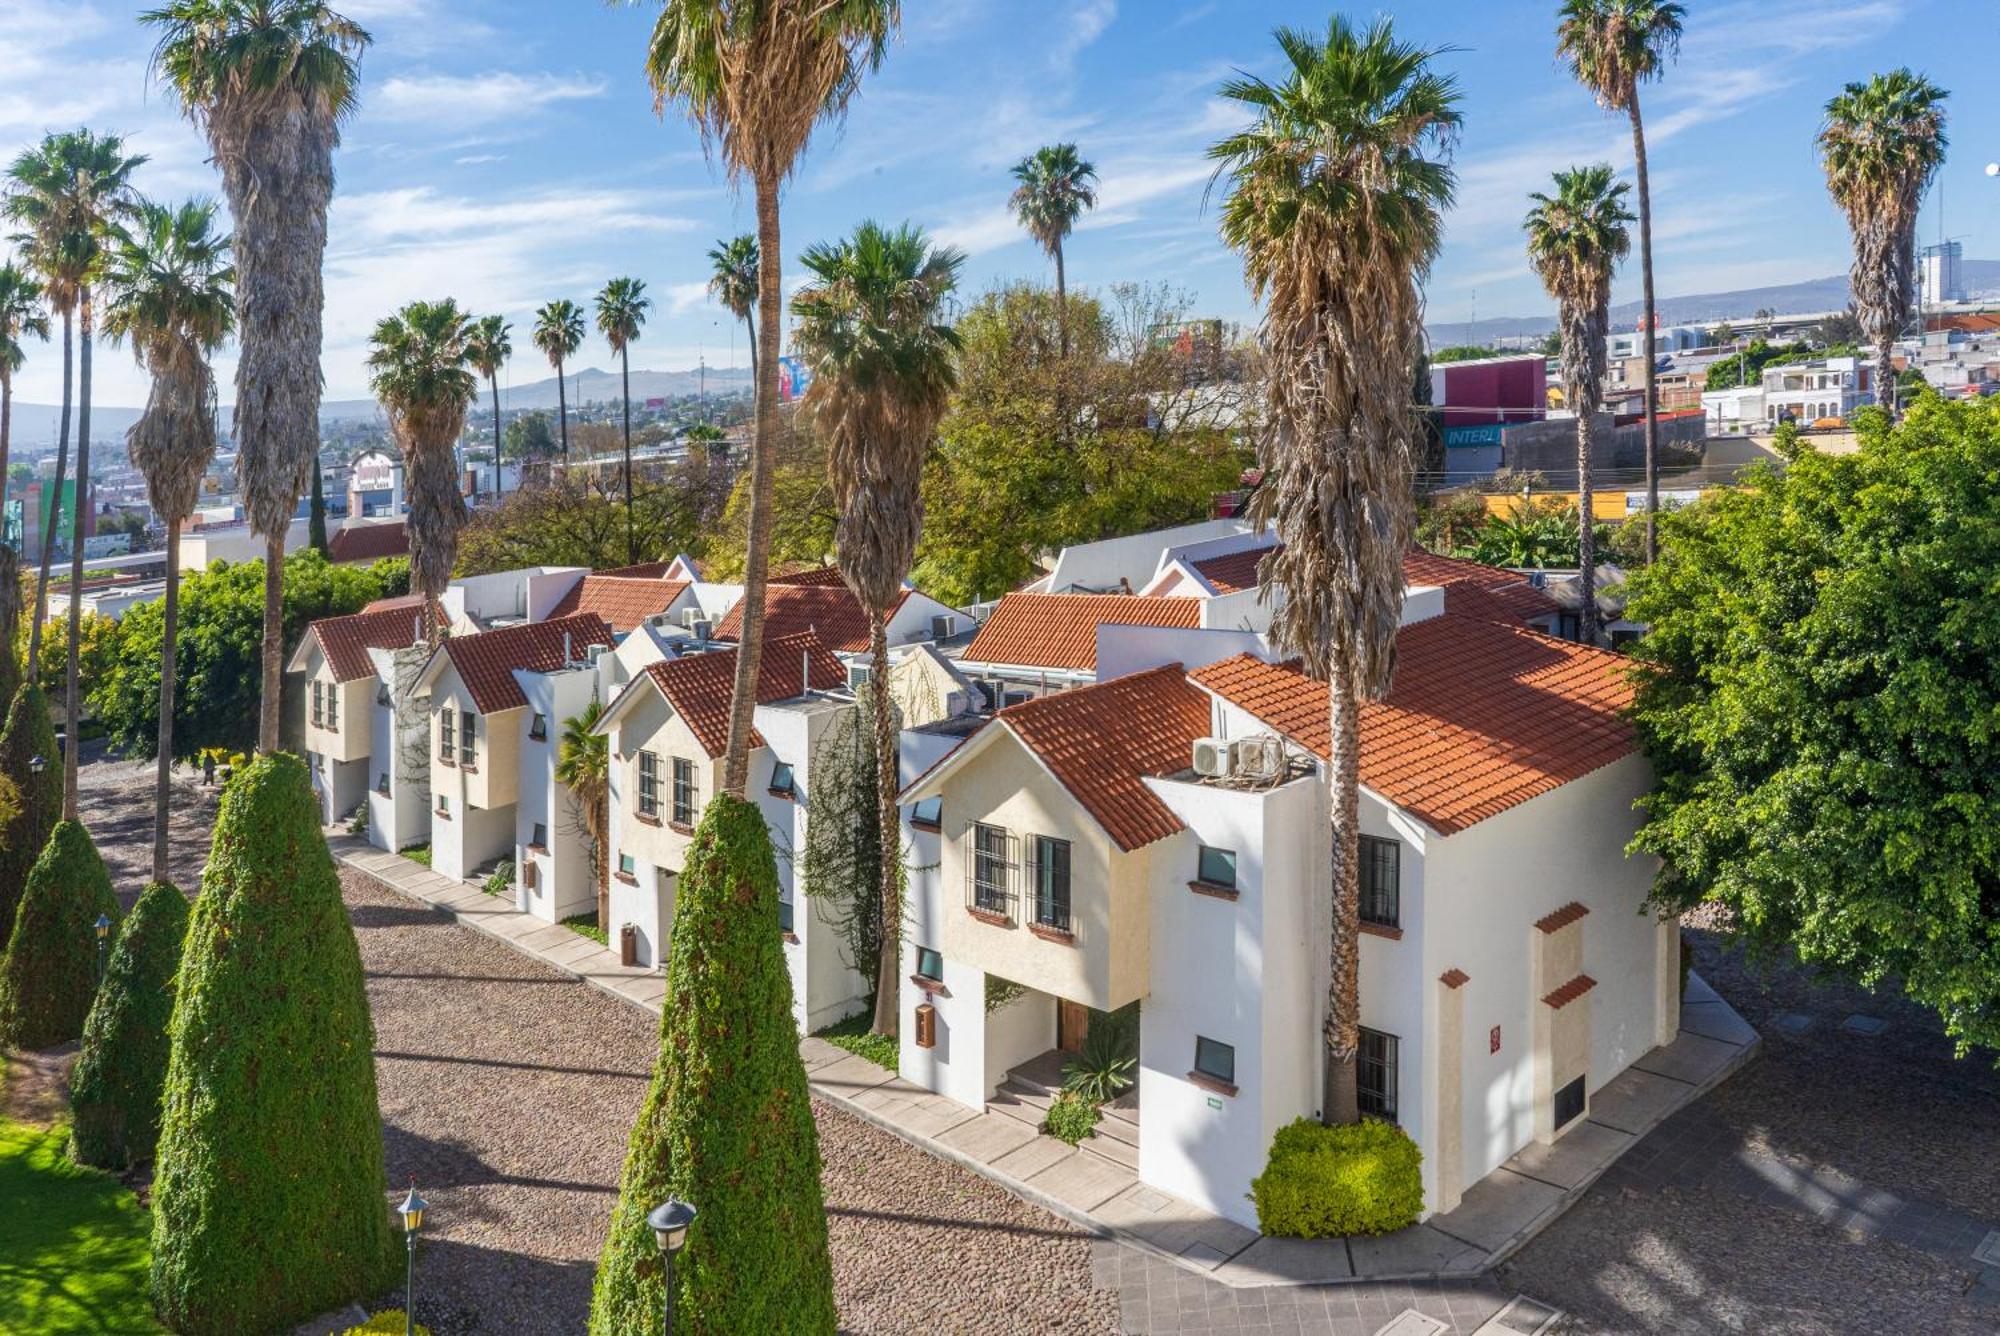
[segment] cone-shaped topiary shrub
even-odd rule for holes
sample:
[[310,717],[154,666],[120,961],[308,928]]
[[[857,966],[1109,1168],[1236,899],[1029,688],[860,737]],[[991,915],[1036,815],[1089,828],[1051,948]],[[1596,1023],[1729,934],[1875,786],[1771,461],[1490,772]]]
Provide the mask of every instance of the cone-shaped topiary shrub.
[[[36,685],[26,684],[13,696],[4,727],[0,729],[0,771],[13,779],[20,792],[20,812],[0,835],[0,945],[11,931],[16,910],[29,873],[45,847],[62,809],[62,767],[45,697]],[[41,774],[34,774],[29,762],[39,754],[47,762]]]
[[101,914],[116,921],[120,913],[105,867],[85,827],[78,821],[59,822],[29,875],[4,955],[0,955],[0,1043],[24,1049],[50,1048],[80,1037],[98,986],[98,950],[95,921]]
[[171,1045],[153,1192],[152,1293],[155,1309],[173,1331],[192,1334],[272,1331],[376,1293],[396,1275],[372,1054],[373,1033],[359,955],[303,763],[280,752],[259,758],[237,774],[224,792],[203,886],[192,912],[169,1030]]
[[190,914],[186,898],[171,883],[154,882],[145,889],[128,916],[110,956],[103,984],[86,1022],[81,1049],[72,1078],[72,1157],[81,1164],[116,1170],[151,1161],[158,1140],[162,1094],[169,1054],[168,1033],[175,983]]
[[645,1216],[671,1195],[693,1203],[699,1213],[676,1264],[676,1327],[692,1333],[833,1333],[836,1323],[816,1134],[792,1010],[792,989],[782,953],[775,865],[765,822],[754,804],[724,795],[707,804],[680,880],[671,935],[660,1056],[628,1150],[619,1199],[597,1273],[590,1325],[592,1336],[649,1336],[658,1329],[664,1300],[663,1265]]

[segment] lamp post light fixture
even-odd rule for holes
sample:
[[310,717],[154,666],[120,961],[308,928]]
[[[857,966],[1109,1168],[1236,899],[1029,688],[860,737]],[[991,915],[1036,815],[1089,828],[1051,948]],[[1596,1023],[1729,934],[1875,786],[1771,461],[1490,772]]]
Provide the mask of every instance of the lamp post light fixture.
[[36,754],[29,760],[29,767],[32,773],[39,774],[45,771],[48,763],[46,758],[40,754]]
[[101,988],[105,976],[108,941],[112,925],[112,921],[107,915],[100,913],[94,924],[98,965],[98,983]]
[[685,1244],[687,1233],[697,1214],[695,1207],[676,1198],[670,1198],[648,1214],[648,1224],[655,1234],[657,1245],[665,1262],[665,1289],[664,1326],[665,1336],[672,1336],[676,1295],[674,1280],[675,1257]]
[[416,1328],[414,1294],[414,1260],[417,1236],[423,1225],[428,1203],[417,1194],[413,1178],[407,1195],[397,1208],[405,1230],[407,1251],[406,1274],[406,1336],[414,1336]]

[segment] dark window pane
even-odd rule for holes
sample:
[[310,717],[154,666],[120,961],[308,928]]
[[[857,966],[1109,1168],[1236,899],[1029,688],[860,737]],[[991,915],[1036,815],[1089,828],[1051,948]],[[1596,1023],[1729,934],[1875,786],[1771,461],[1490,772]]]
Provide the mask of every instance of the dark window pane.
[[942,980],[942,962],[940,952],[930,948],[919,947],[917,953],[916,973],[925,979]]
[[1069,842],[1048,837],[1036,837],[1034,848],[1034,877],[1036,921],[1068,932],[1070,925],[1070,884],[1071,846]]
[[1360,917],[1365,921],[1391,927],[1400,927],[1400,844],[1397,840],[1363,836],[1360,840]]
[[771,780],[768,787],[774,793],[791,794],[794,790],[795,784],[793,770],[789,764],[779,762],[774,764]]
[[790,933],[794,931],[794,905],[792,901],[787,899],[780,899],[779,904],[779,915],[780,925],[783,932]]
[[914,824],[937,826],[941,823],[942,797],[929,797],[920,800],[912,806],[911,819]]
[[1233,1046],[1222,1042],[1198,1036],[1196,1043],[1195,1070],[1200,1074],[1230,1085],[1235,1085],[1234,1058]]
[[1236,886],[1236,855],[1234,851],[1202,846],[1199,851],[1198,880],[1216,886],[1232,888]]
[[1586,1102],[1584,1077],[1580,1076],[1556,1092],[1554,1098],[1554,1126],[1560,1129],[1584,1114]]
[[1357,1063],[1358,1104],[1362,1113],[1397,1122],[1397,1059],[1398,1041],[1395,1036],[1363,1028],[1359,1032]]

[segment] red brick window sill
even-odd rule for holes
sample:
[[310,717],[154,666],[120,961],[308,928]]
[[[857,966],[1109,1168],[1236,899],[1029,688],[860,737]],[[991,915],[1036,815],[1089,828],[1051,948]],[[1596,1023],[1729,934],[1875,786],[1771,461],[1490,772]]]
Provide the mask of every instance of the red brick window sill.
[[1189,890],[1200,895],[1232,902],[1239,900],[1240,891],[1236,888],[1198,880],[1188,882]]
[[450,757],[440,757],[438,763],[446,767],[456,768],[456,761]]
[[1219,1080],[1196,1071],[1189,1071],[1186,1079],[1197,1087],[1223,1096],[1234,1097],[1240,1092],[1237,1085]]
[[636,886],[638,883],[636,875],[620,871],[613,874],[615,879],[625,884]]
[[796,796],[794,791],[790,789],[768,788],[767,792],[771,796],[796,802]]
[[796,933],[791,931],[784,931],[781,935],[784,942],[790,945],[799,945],[800,940]]
[[678,821],[668,821],[667,828],[675,833],[692,837],[695,833],[694,826]]
[[1075,945],[1075,934],[1070,931],[1038,922],[1031,922],[1028,926],[1030,931],[1040,939],[1063,945]]
[[967,907],[967,913],[976,920],[998,927],[1013,927],[1013,922],[1007,915],[994,911],[986,910],[974,907]]
[[1360,920],[1358,927],[1363,934],[1375,936],[1391,940],[1401,940],[1403,936],[1403,930],[1399,927],[1376,923],[1366,920]]
[[548,854],[548,849],[546,845],[538,844],[529,844],[524,847],[524,851],[531,854],[544,855]]
[[433,811],[436,819],[448,821],[451,820],[450,814],[442,809]]
[[913,974],[908,978],[912,985],[929,995],[936,996],[951,997],[950,993],[942,981],[933,979],[917,974]]
[[921,831],[929,833],[941,833],[941,825],[937,823],[912,820],[909,824],[913,830]]
[[464,773],[469,775],[478,774],[478,769],[476,763],[462,763],[461,768]]
[[658,815],[639,812],[635,814],[635,818],[639,823],[656,828],[662,825],[662,820]]

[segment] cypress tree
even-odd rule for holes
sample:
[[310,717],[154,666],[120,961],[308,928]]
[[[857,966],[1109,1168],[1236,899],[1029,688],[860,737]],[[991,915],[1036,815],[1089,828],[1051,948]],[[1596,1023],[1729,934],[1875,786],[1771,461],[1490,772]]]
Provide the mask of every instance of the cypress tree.
[[781,948],[775,863],[765,822],[753,803],[722,794],[707,803],[676,893],[659,1060],[628,1151],[619,1199],[596,1277],[590,1326],[591,1336],[653,1336],[664,1302],[663,1265],[645,1216],[670,1195],[692,1202],[699,1213],[676,1265],[676,1327],[694,1334],[833,1333],[836,1323],[816,1134],[792,1011],[792,991]]
[[29,875],[0,967],[0,1043],[23,1049],[50,1048],[80,1037],[97,989],[98,948],[94,921],[101,915],[117,920],[120,912],[105,867],[85,827],[75,820],[58,823]]
[[191,1335],[280,1329],[376,1292],[395,1272],[372,1051],[373,1033],[359,955],[303,763],[286,752],[253,760],[224,791],[202,892],[193,907],[170,1025],[170,1047],[153,1200],[152,1300],[167,1326]]
[[169,1054],[168,1033],[176,978],[189,919],[186,897],[170,883],[154,882],[142,893],[125,922],[110,957],[102,987],[86,1021],[80,1054],[72,1078],[71,1157],[81,1164],[117,1171],[152,1160],[158,1139],[161,1102]]
[[[4,728],[0,728],[0,770],[14,780],[20,792],[20,811],[0,834],[0,943],[11,933],[14,917],[29,873],[45,847],[62,811],[62,767],[45,697],[34,683],[26,683],[12,696]],[[30,761],[39,754],[46,762],[40,775],[32,771]]]

